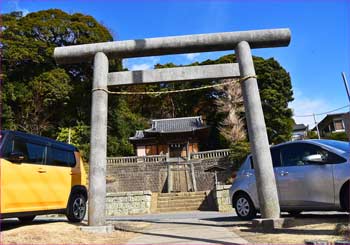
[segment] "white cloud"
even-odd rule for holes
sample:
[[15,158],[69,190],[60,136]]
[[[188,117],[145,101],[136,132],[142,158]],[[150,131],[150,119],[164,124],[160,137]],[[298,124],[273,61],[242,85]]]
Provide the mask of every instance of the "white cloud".
[[[295,91],[295,99],[291,104],[290,102],[289,107],[293,110],[294,120],[298,123],[308,124],[310,129],[314,127],[315,126],[314,119],[312,115],[315,113],[316,114],[328,111],[334,109],[334,105],[333,108],[326,99],[320,98],[315,98],[303,95],[300,91],[296,90]],[[316,121],[319,122],[326,116],[324,115],[320,116],[316,116]],[[307,117],[303,117],[303,116],[308,115]]]
[[21,11],[23,15],[24,16],[25,16],[31,12],[27,9],[23,8],[21,8],[19,4],[19,0],[12,0],[11,2],[10,0],[10,5],[11,3],[14,9],[14,11]]
[[160,62],[160,58],[151,56],[151,57],[138,58],[134,59],[135,58],[128,59],[124,59],[123,62],[123,67],[125,67],[129,69],[130,70],[143,70],[152,69],[156,64]]
[[151,66],[153,65],[145,63],[143,64],[137,64],[131,65],[130,70],[147,70],[153,67]]
[[195,59],[197,57],[201,55],[200,53],[190,53],[188,54],[184,54],[184,55],[187,59],[191,61]]

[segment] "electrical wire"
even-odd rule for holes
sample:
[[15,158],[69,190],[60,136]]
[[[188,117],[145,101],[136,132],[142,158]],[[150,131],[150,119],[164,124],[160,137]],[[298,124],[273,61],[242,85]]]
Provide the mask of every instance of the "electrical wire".
[[333,112],[334,112],[338,111],[342,109],[349,108],[350,106],[350,105],[347,105],[339,108],[337,108],[333,110],[320,113],[318,113],[307,115],[295,115],[292,117],[308,117],[319,116],[329,114]]

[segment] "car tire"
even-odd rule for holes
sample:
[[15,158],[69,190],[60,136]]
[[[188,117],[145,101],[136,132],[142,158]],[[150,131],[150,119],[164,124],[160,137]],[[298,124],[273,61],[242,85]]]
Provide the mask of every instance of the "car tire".
[[31,216],[26,216],[18,217],[19,221],[23,223],[29,223],[33,221],[36,216],[34,215],[29,215]]
[[294,210],[292,211],[288,211],[289,215],[295,217],[299,216],[301,213],[302,212],[298,210]]
[[344,208],[346,212],[350,212],[350,199],[349,201],[350,197],[349,194],[350,190],[349,192],[349,187],[346,187],[342,194],[341,198],[342,198],[341,202],[343,207]]
[[69,221],[75,223],[80,222],[84,219],[86,212],[87,207],[86,200],[85,196],[83,194],[79,193],[73,193],[70,198],[68,203],[66,216]]
[[239,193],[234,199],[233,203],[236,211],[236,213],[240,219],[246,220],[250,220],[256,217],[257,210],[256,210],[252,201],[250,197],[245,193]]

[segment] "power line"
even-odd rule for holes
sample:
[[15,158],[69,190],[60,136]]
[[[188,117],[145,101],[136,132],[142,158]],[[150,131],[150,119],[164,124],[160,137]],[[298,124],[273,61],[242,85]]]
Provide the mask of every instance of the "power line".
[[349,108],[350,106],[350,105],[346,105],[346,106],[341,107],[330,111],[319,113],[307,115],[294,115],[294,117],[313,117],[314,115],[316,116],[325,115],[333,112],[338,111],[342,109]]

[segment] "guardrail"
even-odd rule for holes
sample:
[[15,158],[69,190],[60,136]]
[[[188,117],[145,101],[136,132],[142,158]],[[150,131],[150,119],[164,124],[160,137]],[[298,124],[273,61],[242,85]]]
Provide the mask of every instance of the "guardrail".
[[154,162],[165,162],[166,160],[166,156],[164,155],[150,155],[148,156],[138,156],[120,157],[107,157],[107,164],[109,165],[127,163],[132,163],[147,162],[145,163]]
[[191,153],[190,158],[191,159],[203,159],[220,158],[225,157],[229,156],[229,155],[231,151],[230,149],[222,149],[222,150],[204,151],[195,153]]
[[[166,155],[151,155],[147,156],[139,156],[117,157],[107,157],[107,164],[110,165],[119,164],[138,163],[142,163],[163,162],[167,162],[167,159],[168,160]],[[223,149],[221,150],[205,151],[193,153],[190,154],[190,158],[191,160],[221,158],[229,156],[231,150],[229,149]]]

